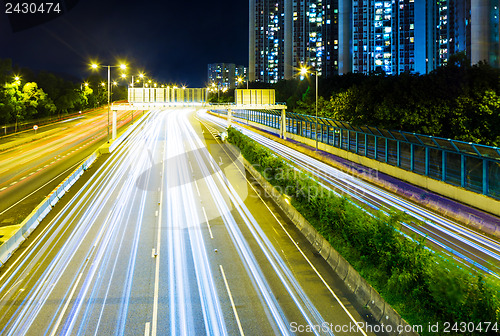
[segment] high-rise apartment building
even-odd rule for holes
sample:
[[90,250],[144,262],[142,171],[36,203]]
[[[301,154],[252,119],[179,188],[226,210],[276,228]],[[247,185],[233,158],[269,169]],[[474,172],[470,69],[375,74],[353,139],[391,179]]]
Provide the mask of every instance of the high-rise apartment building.
[[[285,28],[288,28],[285,23],[285,2],[288,6],[290,0],[250,0],[250,18],[249,39],[250,43],[249,64],[249,77],[250,81],[257,81],[261,82],[274,83],[285,77],[285,56],[291,56],[286,52],[285,43]],[[290,66],[290,60],[288,60],[288,66]]]
[[446,63],[452,54],[463,52],[473,64],[483,60],[494,66],[499,67],[499,0],[276,0],[250,0],[250,31],[249,80],[273,83],[279,80],[290,78],[301,65],[311,66],[323,76],[352,72],[398,74],[404,72],[426,73]]
[[[495,67],[499,67],[499,0],[439,0],[427,2],[427,10],[422,19],[427,22],[427,40],[422,46],[421,52],[425,52],[426,72],[439,66],[446,64],[451,55],[461,52],[465,54],[472,64],[484,61]],[[425,70],[422,66],[418,70]]]
[[336,73],[338,48],[337,24],[338,18],[337,0],[250,0],[250,36],[249,77],[251,81],[274,83],[280,80],[291,78],[302,65],[312,66],[321,75],[330,75]]
[[411,72],[415,70],[414,60],[415,46],[415,17],[414,2],[409,0],[399,1],[387,0],[383,1],[365,0],[354,0],[352,6],[353,19],[352,24],[352,72],[368,73],[373,72],[384,72],[388,74],[395,74],[403,72]]
[[247,79],[247,68],[243,66],[238,66],[233,63],[214,63],[208,65],[208,81],[209,85],[214,84],[221,88],[226,88],[231,89],[235,88],[237,84],[238,78]]
[[329,76],[337,73],[338,61],[338,31],[337,27],[338,15],[337,1],[327,0],[311,0],[307,1],[299,0],[292,0],[292,15],[293,17],[291,25],[292,29],[290,36],[292,47],[292,65],[295,70],[304,65],[310,66],[316,70],[320,76]]

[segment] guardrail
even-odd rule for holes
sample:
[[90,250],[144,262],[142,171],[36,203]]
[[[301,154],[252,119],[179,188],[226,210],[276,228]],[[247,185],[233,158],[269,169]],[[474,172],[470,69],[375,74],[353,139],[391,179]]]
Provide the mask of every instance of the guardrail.
[[[83,174],[95,161],[100,155],[100,148],[92,154],[62,182],[35,208],[21,224],[18,230],[6,241],[0,247],[0,267],[8,260],[17,249],[28,237],[39,224],[46,216],[69,189]],[[130,126],[116,139],[109,145],[109,151],[110,153],[127,138],[132,131],[150,114],[146,112],[138,121]]]
[[[460,141],[400,131],[391,131],[368,126],[355,126],[348,123],[321,117],[317,119],[313,116],[286,112],[286,133],[301,136],[322,143],[372,159],[430,178],[496,199],[500,199],[500,148]],[[238,118],[270,127],[280,131],[281,124],[281,112],[271,110],[240,110],[232,109],[232,118]],[[210,109],[215,113],[227,115],[227,111],[220,109]]]
[[12,254],[40,223],[46,216],[59,200],[90,166],[98,158],[98,153],[94,152],[91,156],[86,159],[85,162],[81,165],[68,177],[48,196],[41,202],[21,224],[20,228],[5,242],[0,247],[0,267],[10,258]]

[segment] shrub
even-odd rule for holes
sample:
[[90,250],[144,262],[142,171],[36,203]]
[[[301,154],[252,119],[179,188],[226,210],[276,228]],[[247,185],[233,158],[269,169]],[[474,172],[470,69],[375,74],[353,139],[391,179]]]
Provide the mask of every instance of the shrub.
[[381,294],[390,304],[398,307],[401,315],[411,324],[426,325],[430,322],[497,322],[500,329],[500,285],[496,279],[462,266],[447,256],[436,252],[432,252],[427,248],[423,239],[410,239],[401,233],[403,223],[411,220],[407,214],[394,210],[388,214],[380,212],[373,215],[362,210],[345,197],[338,196],[324,188],[308,174],[300,172],[266,148],[231,127],[228,131],[228,140],[240,148],[242,155],[259,170],[268,181],[285,192],[292,199],[292,203],[304,216]]

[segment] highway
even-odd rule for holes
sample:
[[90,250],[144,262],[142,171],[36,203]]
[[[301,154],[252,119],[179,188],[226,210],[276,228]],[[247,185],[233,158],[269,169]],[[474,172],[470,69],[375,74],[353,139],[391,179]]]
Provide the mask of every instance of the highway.
[[358,323],[376,324],[352,301],[340,280],[334,276],[325,261],[313,253],[310,245],[272,202],[261,197],[261,192],[247,177],[241,162],[213,136],[213,124],[199,121],[194,115],[195,111],[186,108],[150,111],[148,116],[129,137],[96,171],[74,197],[65,200],[65,204],[41,230],[35,231],[31,238],[0,271],[0,335],[186,335],[280,335],[303,334],[370,335],[375,333],[348,327]]
[[[40,127],[35,137],[34,131],[24,132],[0,138],[0,226],[14,225],[20,222],[68,175],[87,157],[107,139],[107,108],[100,108],[95,110],[67,120]],[[132,120],[130,111],[117,111],[117,127],[121,128]]]
[[[373,185],[284,145],[276,142],[247,128],[242,127],[233,122],[233,126],[245,134],[278,154],[299,169],[309,172],[315,176],[327,188],[341,195],[346,195],[367,210],[389,212],[391,208],[404,211],[414,219],[411,223],[404,223],[404,232],[412,236],[424,236],[430,245],[457,260],[467,266],[476,268],[493,275],[499,278],[500,272],[500,243],[496,240],[470,229],[463,225],[416,204],[398,195]],[[225,129],[227,121],[200,111],[199,117],[217,124],[216,131],[221,131]]]

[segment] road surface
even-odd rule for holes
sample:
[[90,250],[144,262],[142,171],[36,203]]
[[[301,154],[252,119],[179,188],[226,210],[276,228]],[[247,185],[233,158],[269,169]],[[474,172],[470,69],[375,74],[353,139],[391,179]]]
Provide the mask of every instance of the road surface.
[[[24,132],[0,138],[0,148],[8,148],[0,151],[0,226],[14,225],[19,223],[66,177],[87,157],[101,145],[107,139],[107,109],[99,109],[74,118],[41,127],[37,130],[37,139],[30,141],[34,135],[34,131]],[[131,111],[117,111],[118,128],[122,127],[131,121]],[[20,143],[15,146],[10,144]]]
[[356,323],[376,327],[363,310],[352,303],[343,286],[323,260],[312,252],[311,246],[271,202],[260,197],[260,193],[247,178],[242,165],[188,109],[151,111],[149,116],[88,180],[84,187],[79,190],[42,230],[36,231],[33,236],[3,268],[0,277],[0,335],[65,335],[74,334],[97,335],[275,335],[304,334],[375,335],[354,327]]

